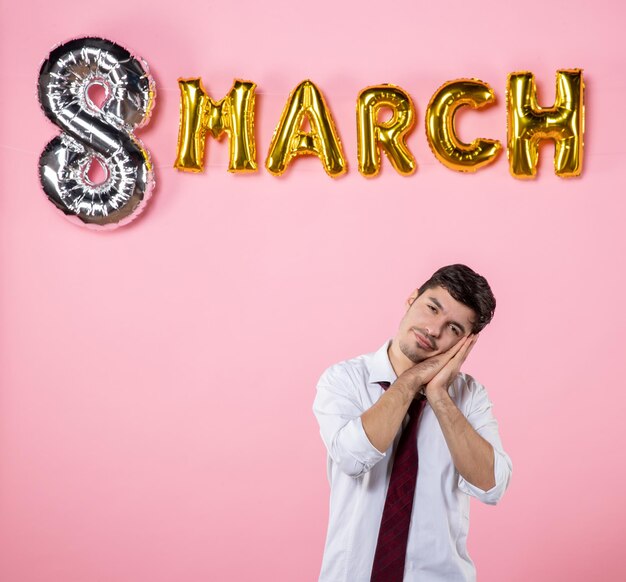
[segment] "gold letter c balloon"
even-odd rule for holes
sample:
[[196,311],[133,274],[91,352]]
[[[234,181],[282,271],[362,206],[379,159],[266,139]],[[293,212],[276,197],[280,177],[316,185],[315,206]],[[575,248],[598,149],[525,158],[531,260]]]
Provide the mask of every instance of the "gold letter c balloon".
[[468,105],[475,109],[479,109],[489,105],[495,101],[495,94],[489,85],[476,79],[460,79],[445,83],[433,96],[426,111],[426,133],[429,144],[434,154],[440,162],[449,168],[464,172],[472,172],[493,162],[501,149],[501,143],[496,140],[477,138],[470,144],[463,143],[457,136],[454,123],[455,114],[460,107]]

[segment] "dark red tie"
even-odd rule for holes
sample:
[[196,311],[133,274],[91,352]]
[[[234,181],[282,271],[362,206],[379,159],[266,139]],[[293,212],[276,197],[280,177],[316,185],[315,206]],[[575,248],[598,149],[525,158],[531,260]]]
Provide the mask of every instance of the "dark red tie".
[[[401,435],[395,455],[378,537],[372,570],[371,582],[402,582],[403,578],[407,543],[418,468],[417,435],[419,419],[426,400],[425,395],[418,395],[408,408],[409,420]],[[387,381],[379,383],[385,390],[390,386]]]

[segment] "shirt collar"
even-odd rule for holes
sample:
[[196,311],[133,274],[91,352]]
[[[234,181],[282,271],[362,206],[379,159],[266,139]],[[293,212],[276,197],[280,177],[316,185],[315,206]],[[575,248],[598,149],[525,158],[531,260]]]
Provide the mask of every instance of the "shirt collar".
[[394,371],[388,356],[388,349],[392,340],[389,339],[375,352],[370,362],[369,369],[369,383],[389,382],[391,384],[398,378]]

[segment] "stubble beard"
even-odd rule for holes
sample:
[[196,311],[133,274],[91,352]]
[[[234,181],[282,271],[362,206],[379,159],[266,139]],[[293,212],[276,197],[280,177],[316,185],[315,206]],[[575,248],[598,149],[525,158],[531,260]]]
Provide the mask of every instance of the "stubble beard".
[[422,355],[418,353],[417,349],[404,340],[400,340],[398,344],[400,351],[411,361],[415,364],[419,363],[425,359]]

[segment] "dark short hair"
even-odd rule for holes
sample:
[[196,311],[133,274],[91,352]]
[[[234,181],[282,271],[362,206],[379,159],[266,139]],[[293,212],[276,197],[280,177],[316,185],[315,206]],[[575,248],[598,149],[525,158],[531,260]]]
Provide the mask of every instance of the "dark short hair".
[[477,317],[472,329],[472,333],[478,333],[490,322],[495,312],[496,300],[486,279],[465,265],[461,264],[455,264],[440,268],[424,283],[418,288],[418,295],[422,294],[425,290],[440,286],[446,289],[454,299],[462,303],[473,310]]

